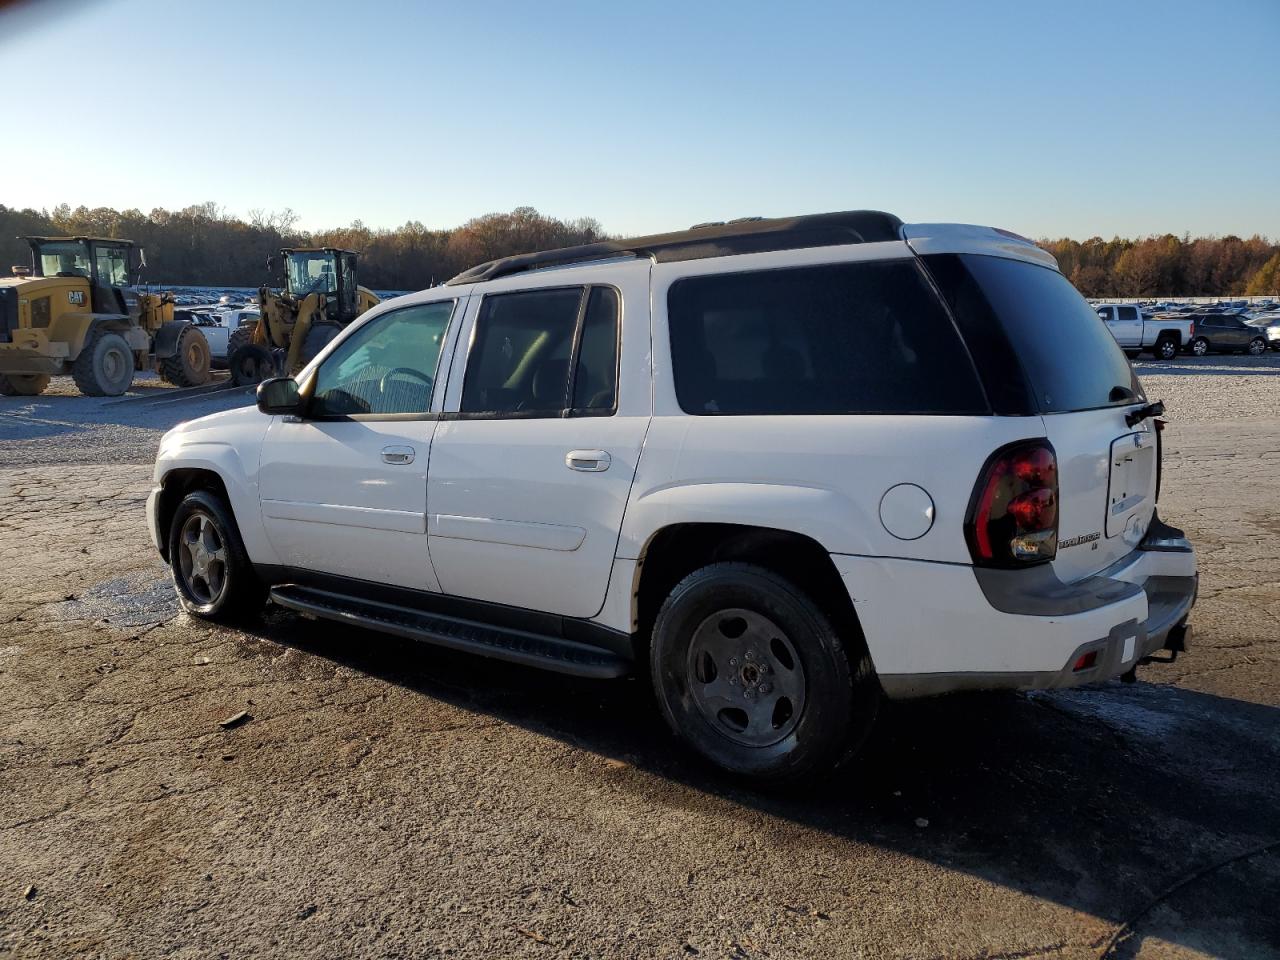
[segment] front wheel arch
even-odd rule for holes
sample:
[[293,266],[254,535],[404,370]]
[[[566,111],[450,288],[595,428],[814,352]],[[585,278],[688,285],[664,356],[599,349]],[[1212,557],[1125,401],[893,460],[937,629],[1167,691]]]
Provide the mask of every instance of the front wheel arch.
[[157,513],[157,526],[162,535],[161,557],[169,563],[169,532],[178,506],[189,493],[198,490],[205,490],[216,496],[226,505],[226,509],[234,521],[235,514],[225,483],[215,471],[196,468],[178,468],[168,472],[163,478]]

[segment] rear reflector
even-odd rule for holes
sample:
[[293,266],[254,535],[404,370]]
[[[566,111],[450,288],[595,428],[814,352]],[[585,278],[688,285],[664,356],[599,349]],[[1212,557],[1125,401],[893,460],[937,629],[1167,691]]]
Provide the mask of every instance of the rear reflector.
[[1075,662],[1073,666],[1073,672],[1078,672],[1090,669],[1095,666],[1097,659],[1098,651],[1094,650],[1080,656]]

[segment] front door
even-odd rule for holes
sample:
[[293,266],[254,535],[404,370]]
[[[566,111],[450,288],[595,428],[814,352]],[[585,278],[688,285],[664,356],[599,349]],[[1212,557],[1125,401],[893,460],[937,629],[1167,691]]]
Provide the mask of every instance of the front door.
[[1121,305],[1115,308],[1117,318],[1112,327],[1113,333],[1118,343],[1123,347],[1135,348],[1142,345],[1143,325],[1141,313],[1136,306]]
[[263,444],[259,478],[263,521],[270,540],[282,562],[290,567],[417,589],[438,590],[427,549],[426,524],[427,467],[436,422],[431,410],[438,359],[456,301],[450,300],[415,305],[383,313],[353,329],[303,382],[311,397],[304,418],[274,417]]
[[489,285],[498,288],[473,304],[458,340],[445,403],[446,412],[434,440],[428,479],[429,543],[442,591],[450,594],[574,617],[593,617],[603,606],[625,508],[650,417],[648,261],[610,267],[610,285],[592,283],[592,268],[565,269]]

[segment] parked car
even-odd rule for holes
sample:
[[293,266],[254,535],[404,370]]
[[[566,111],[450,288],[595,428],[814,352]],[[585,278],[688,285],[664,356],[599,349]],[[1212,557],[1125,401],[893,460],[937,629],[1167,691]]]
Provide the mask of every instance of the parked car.
[[1134,359],[1146,350],[1161,360],[1173,360],[1186,344],[1190,343],[1194,334],[1194,325],[1192,320],[1167,315],[1147,316],[1132,304],[1103,304],[1096,305],[1096,311],[1127,355]]
[[1266,334],[1250,324],[1240,315],[1216,312],[1194,315],[1195,331],[1190,347],[1193,355],[1202,356],[1210,352],[1228,353],[1241,352],[1257,355],[1264,353],[1267,348]]
[[1260,330],[1267,341],[1268,346],[1273,350],[1280,351],[1280,313],[1269,313],[1259,315],[1248,321],[1249,325]]
[[886,213],[858,212],[710,225],[677,233],[511,257],[472,268],[442,286],[379,305],[352,323],[297,375],[260,384],[257,405],[184,423],[162,438],[146,514],[185,611],[214,621],[255,614],[267,599],[288,610],[516,662],[599,679],[647,671],[666,720],[696,751],[730,772],[780,782],[816,777],[857,750],[884,697],[902,699],[959,690],[1075,687],[1131,672],[1157,649],[1182,650],[1198,577],[1190,542],[1158,517],[1159,413],[1107,329],[1042,249],[1006,231],[959,225],[906,225]]

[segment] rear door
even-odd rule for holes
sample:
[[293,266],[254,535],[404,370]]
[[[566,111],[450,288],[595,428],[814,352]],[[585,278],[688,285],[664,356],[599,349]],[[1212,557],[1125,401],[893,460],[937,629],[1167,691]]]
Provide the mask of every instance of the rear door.
[[[1056,268],[995,256],[961,254],[959,258],[977,287],[971,298],[982,297],[990,311],[982,314],[986,322],[1000,325],[1012,350],[1010,362],[1022,367],[1031,406],[1024,413],[1039,412],[1057,457],[1059,490],[1059,547],[1053,566],[1060,579],[1069,583],[1094,573],[1131,552],[1144,534],[1154,509],[1155,481],[1155,443],[1149,420],[1129,427],[1124,416],[1146,402],[1141,386],[1124,354],[1096,313]],[[951,294],[953,309],[964,304]]]
[[442,591],[453,595],[573,617],[592,617],[604,603],[623,517],[651,413],[650,372],[649,261],[598,268],[563,269],[487,284],[484,297],[473,297],[450,372],[443,419],[434,438],[428,477],[429,544]]

